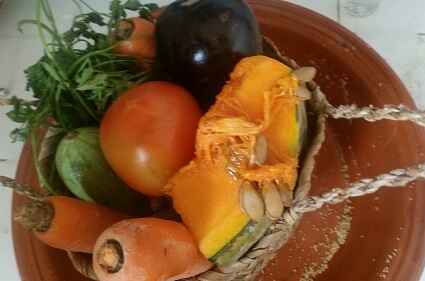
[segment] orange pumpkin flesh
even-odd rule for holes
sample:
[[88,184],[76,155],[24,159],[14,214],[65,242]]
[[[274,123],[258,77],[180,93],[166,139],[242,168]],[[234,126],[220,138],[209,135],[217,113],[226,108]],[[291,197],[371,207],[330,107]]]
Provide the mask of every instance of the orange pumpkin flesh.
[[[179,214],[184,216],[183,220],[195,237],[202,253],[209,259],[242,230],[242,228],[251,220],[240,208],[238,202],[238,190],[240,185],[239,181],[232,178],[223,165],[212,165],[198,161],[193,161],[190,165],[180,171],[174,180],[181,182],[182,184],[175,185],[171,192],[174,207]],[[224,244],[214,242],[216,241],[225,241]],[[185,196],[179,196],[175,194],[180,194]],[[209,187],[214,185],[214,189]]]
[[[297,77],[291,75],[292,69],[273,59],[263,56],[253,56],[241,60],[236,66],[228,83],[217,97],[216,102],[202,118],[198,127],[196,143],[196,158],[183,168],[168,182],[166,189],[173,199],[173,205],[195,237],[201,252],[210,259],[239,234],[250,221],[250,217],[241,208],[238,197],[239,188],[244,180],[260,182],[278,179],[284,182],[289,189],[293,189],[297,178],[297,171],[299,144],[299,125],[297,121],[297,107],[299,102],[294,93],[298,83]],[[267,156],[264,163],[258,163],[255,152],[257,137],[261,135],[267,140]]]

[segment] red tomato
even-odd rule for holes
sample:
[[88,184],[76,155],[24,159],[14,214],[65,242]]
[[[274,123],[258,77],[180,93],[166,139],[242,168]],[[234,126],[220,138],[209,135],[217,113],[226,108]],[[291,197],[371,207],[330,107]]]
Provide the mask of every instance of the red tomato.
[[159,81],[144,83],[128,90],[124,93],[108,108],[100,125],[100,144],[107,160],[116,173],[130,186],[141,193],[153,196],[164,196],[162,189],[170,177],[179,169],[185,165],[194,157],[196,132],[199,120],[202,114],[197,103],[187,90],[175,84]]

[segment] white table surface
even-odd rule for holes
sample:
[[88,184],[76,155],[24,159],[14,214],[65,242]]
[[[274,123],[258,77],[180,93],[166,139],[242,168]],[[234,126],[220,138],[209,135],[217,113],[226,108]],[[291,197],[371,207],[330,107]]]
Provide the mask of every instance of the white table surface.
[[[382,0],[377,12],[367,18],[353,18],[338,11],[338,0],[290,0],[290,2],[301,5],[324,15],[340,23],[356,34],[365,41],[381,55],[395,71],[404,83],[419,108],[425,108],[425,0]],[[35,1],[21,0],[3,0],[3,4],[0,10],[0,88],[5,87],[13,94],[23,98],[30,98],[30,94],[25,91],[25,78],[22,70],[35,62],[41,55],[41,48],[35,30],[31,28],[25,28],[23,35],[16,30],[16,23],[21,19],[34,18]],[[11,191],[5,188],[0,188],[0,280],[9,281],[16,281],[20,279],[15,261],[11,231]],[[11,143],[8,134],[17,125],[8,120],[5,114],[10,108],[0,107],[0,174],[14,178],[22,143]],[[60,26],[66,28],[73,17],[78,12],[71,0],[53,0],[51,4]],[[86,0],[95,8],[106,6],[107,1]],[[161,5],[171,2],[166,0],[155,1]],[[420,280],[425,281],[425,273]]]

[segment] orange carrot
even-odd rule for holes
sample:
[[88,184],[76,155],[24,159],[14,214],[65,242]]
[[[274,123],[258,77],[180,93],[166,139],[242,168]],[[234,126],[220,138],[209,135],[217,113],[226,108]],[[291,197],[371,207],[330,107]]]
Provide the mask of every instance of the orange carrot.
[[106,230],[99,238],[96,243],[93,255],[93,264],[95,272],[100,281],[116,281],[120,280],[133,281],[169,281],[194,276],[209,269],[212,265],[200,252],[192,235],[186,227],[182,223],[154,218],[138,218],[119,222]]
[[165,6],[159,7],[159,8],[154,10],[151,12],[151,16],[153,20],[153,22],[157,23],[156,22],[159,16],[167,6],[168,5],[163,5]]
[[156,40],[154,34],[155,27],[153,23],[147,20],[141,18],[131,17],[133,18],[124,19],[119,22],[117,28],[112,36],[112,44],[118,43],[114,49],[114,53],[132,56],[137,56],[136,60],[142,68],[148,68],[155,62],[156,50]]
[[14,214],[14,218],[25,227],[34,231],[35,235],[43,242],[52,247],[75,252],[92,253],[96,241],[100,234],[107,228],[115,223],[125,219],[129,219],[131,216],[95,204],[64,196],[49,196],[42,200],[30,201],[20,206]]

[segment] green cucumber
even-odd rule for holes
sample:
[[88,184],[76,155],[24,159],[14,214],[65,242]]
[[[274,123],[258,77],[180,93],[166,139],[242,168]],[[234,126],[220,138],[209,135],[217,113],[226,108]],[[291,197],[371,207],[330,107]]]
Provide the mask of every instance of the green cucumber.
[[112,169],[106,160],[101,150],[99,142],[99,129],[95,127],[85,127],[74,130],[66,135],[60,142],[57,149],[55,157],[55,161],[59,175],[62,180],[70,191],[78,198],[85,201],[99,204],[110,208],[116,210],[139,216],[147,216],[151,214],[149,198],[126,185]]

